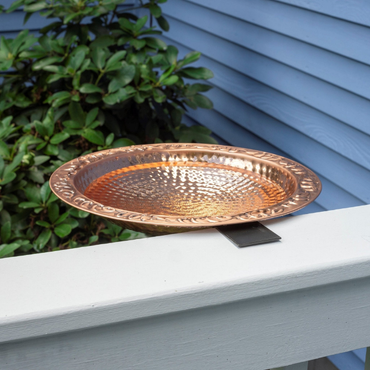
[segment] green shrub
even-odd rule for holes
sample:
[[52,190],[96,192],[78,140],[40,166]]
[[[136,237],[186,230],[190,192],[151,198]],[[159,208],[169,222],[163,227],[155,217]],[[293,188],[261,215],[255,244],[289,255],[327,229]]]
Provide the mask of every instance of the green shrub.
[[213,76],[209,69],[189,67],[200,58],[200,52],[191,52],[182,59],[178,59],[178,50],[173,46],[168,46],[158,37],[162,32],[151,26],[154,17],[163,31],[169,28],[158,4],[167,0],[151,0],[146,3],[141,2],[140,8],[147,9],[150,15],[139,18],[122,6],[123,0],[102,0],[98,2],[90,0],[17,0],[6,12],[11,12],[23,6],[26,22],[34,12],[55,20],[40,31],[41,37],[34,37],[25,29],[14,39],[0,38],[0,70],[3,74],[0,93],[0,257],[64,249],[144,236],[143,234],[121,229],[95,216],[72,208],[61,202],[50,190],[48,182],[51,173],[62,164],[79,156],[93,151],[135,144],[172,141],[214,143],[209,130],[198,126],[188,127],[181,123],[186,106],[193,108],[212,108],[212,102],[201,93],[210,89],[209,84],[188,84],[187,79],[207,80]]

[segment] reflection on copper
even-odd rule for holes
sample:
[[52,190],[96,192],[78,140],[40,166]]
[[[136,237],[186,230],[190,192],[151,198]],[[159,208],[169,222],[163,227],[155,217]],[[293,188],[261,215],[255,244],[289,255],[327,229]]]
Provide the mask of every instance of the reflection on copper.
[[204,217],[211,215],[218,216],[226,214],[236,215],[242,213],[267,207],[282,201],[287,197],[287,192],[277,184],[262,176],[246,170],[236,169],[231,170],[228,166],[213,163],[159,162],[132,166],[110,172],[93,181],[84,192],[85,196],[102,204],[135,212],[175,216]]
[[305,206],[316,198],[321,190],[320,182],[314,173],[298,163],[276,155],[252,150],[232,147],[200,144],[155,144],[144,146],[136,146],[114,149],[90,154],[67,163],[55,171],[50,181],[51,187],[58,197],[77,208],[106,217],[121,226],[154,234],[185,231],[190,229],[267,219],[290,213]]

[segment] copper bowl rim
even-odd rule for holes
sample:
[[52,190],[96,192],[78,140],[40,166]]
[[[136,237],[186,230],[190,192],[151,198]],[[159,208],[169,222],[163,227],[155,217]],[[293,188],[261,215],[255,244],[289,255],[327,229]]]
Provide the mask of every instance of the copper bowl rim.
[[[299,210],[311,203],[318,197],[322,189],[321,182],[314,172],[297,162],[281,156],[266,152],[243,148],[210,144],[176,143],[174,144],[158,144],[136,145],[105,150],[92,153],[79,157],[66,163],[55,170],[50,179],[50,187],[54,194],[64,202],[80,210],[110,219],[128,223],[192,228],[213,227],[224,225],[266,220],[286,215]],[[118,154],[143,154],[143,152],[159,152],[157,151],[176,152],[206,152],[213,155],[226,155],[237,158],[253,159],[273,166],[291,174],[297,184],[294,193],[283,201],[272,206],[236,215],[211,216],[203,217],[190,217],[159,215],[135,212],[106,206],[87,197],[78,190],[74,184],[74,178],[82,168]]]

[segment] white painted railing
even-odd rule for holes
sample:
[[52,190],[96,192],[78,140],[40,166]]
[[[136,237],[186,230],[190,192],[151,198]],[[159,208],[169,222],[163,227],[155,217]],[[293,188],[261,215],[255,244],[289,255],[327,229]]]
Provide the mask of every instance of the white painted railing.
[[169,370],[255,370],[269,369],[295,364],[291,369],[301,369],[305,361],[370,345],[370,206],[353,208],[275,220],[263,223],[283,238],[280,242],[239,249],[214,229],[22,257],[0,259],[0,370],[96,369]]

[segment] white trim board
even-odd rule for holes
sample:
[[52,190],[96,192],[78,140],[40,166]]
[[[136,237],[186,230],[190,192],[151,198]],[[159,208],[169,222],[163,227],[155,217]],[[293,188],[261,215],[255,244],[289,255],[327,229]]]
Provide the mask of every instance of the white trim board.
[[[35,348],[35,360],[40,369],[48,369],[49,363],[42,364],[48,350],[53,359],[53,352],[65,366],[59,368],[94,369],[99,367],[78,367],[72,360],[86,365],[86,355],[79,340],[97,350],[88,352],[100,367],[105,369],[117,369],[117,364],[126,359],[131,365],[127,368],[140,370],[165,368],[194,370],[198,368],[229,369],[259,369],[287,365],[370,345],[368,334],[370,327],[370,205],[353,208],[293,217],[269,221],[263,223],[283,238],[280,242],[238,249],[214,229],[36,255],[4,259],[0,260],[0,278],[3,283],[0,288],[0,359],[4,354],[9,360],[9,369],[23,369],[20,359]],[[108,337],[115,352],[108,351],[111,362],[100,354]],[[159,348],[165,350],[177,366],[164,368],[166,361]],[[186,349],[189,362],[185,362],[176,343]],[[212,360],[216,351],[222,358],[217,366]],[[140,359],[144,347],[148,361],[145,365]],[[60,343],[75,343],[64,348]]]

